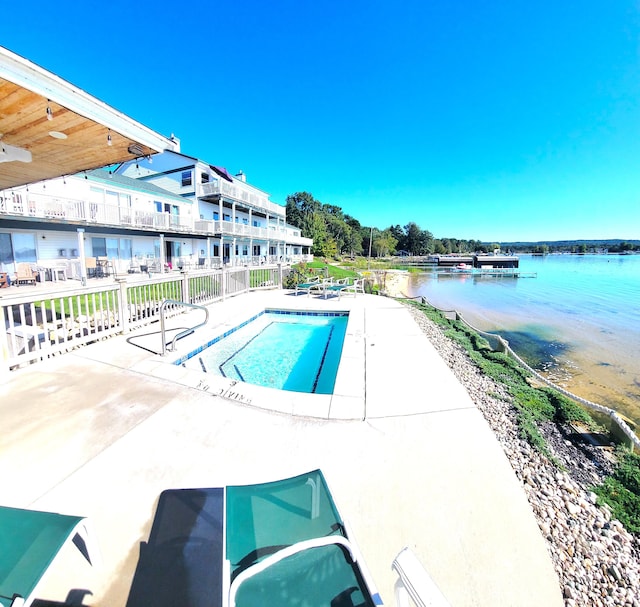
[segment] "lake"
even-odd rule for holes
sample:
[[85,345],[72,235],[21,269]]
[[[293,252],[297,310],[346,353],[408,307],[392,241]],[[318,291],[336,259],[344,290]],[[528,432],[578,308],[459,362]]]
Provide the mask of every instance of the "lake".
[[457,309],[469,323],[482,330],[497,333],[507,339],[514,350],[532,366],[559,385],[586,399],[617,410],[632,420],[640,427],[640,255],[568,255],[520,256],[520,271],[536,273],[536,278],[499,278],[460,273],[442,273],[442,269],[411,275],[409,296],[423,296],[433,305],[442,309]]

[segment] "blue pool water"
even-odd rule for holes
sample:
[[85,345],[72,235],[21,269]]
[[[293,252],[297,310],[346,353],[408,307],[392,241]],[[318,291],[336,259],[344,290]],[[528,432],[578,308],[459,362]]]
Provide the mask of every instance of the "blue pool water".
[[177,361],[187,367],[256,385],[297,392],[331,394],[334,386],[348,320],[348,313],[306,313],[282,311],[265,311]]

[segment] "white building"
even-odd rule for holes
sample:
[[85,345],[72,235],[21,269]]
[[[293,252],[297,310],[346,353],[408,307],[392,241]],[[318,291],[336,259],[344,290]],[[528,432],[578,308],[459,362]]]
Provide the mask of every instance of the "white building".
[[[44,271],[53,267],[71,277],[84,278],[92,260],[100,258],[114,271],[121,272],[147,267],[160,270],[171,267],[232,265],[308,259],[312,241],[301,237],[299,230],[286,225],[285,207],[272,203],[266,193],[248,184],[242,175],[232,177],[223,170],[181,154],[179,141],[154,132],[55,75],[0,46],[0,184],[0,273],[15,273],[18,263],[25,262]],[[94,168],[118,165],[112,173]]]
[[279,262],[289,263],[307,259],[312,240],[301,237],[299,230],[285,224],[285,207],[270,202],[267,194],[248,184],[243,178],[227,176],[225,171],[180,154],[171,153],[139,159],[121,166],[115,171],[97,170],[0,191],[0,272],[14,273],[18,263],[29,263],[38,269],[65,268],[66,277],[82,279],[84,266],[91,276],[95,260],[106,262],[107,270],[118,273],[216,267],[224,265],[251,265]]
[[193,235],[201,237],[193,241],[193,247],[185,249],[186,244],[180,244],[179,239],[168,237],[165,244],[166,258],[172,262],[188,262],[187,256],[217,260],[218,264],[241,265],[283,261],[298,261],[309,258],[311,239],[301,237],[299,229],[287,225],[285,207],[271,202],[267,193],[248,183],[245,175],[241,172],[232,177],[225,168],[209,164],[195,158],[177,152],[165,152],[156,156],[133,160],[122,165],[115,172],[143,182],[153,184],[192,203],[193,223]]

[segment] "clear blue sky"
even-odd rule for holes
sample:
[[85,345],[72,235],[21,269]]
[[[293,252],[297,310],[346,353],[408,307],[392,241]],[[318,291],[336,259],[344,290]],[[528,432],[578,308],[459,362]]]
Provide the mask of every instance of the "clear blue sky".
[[335,204],[367,226],[382,228],[413,221],[436,236],[492,241],[591,238],[640,239],[640,6],[637,1],[489,0],[485,1],[415,0],[391,2],[375,0],[244,0],[141,3],[119,0],[98,4],[58,1],[15,2],[5,14],[0,44],[53,72],[160,133],[180,137],[183,152],[236,173],[242,169],[252,184],[270,193],[273,201],[283,205],[288,194],[306,190],[323,203]]

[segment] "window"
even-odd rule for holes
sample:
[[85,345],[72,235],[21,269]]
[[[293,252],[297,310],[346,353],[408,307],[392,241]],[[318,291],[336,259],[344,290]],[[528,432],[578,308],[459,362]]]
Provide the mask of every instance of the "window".
[[192,175],[191,171],[183,171],[181,175],[181,184],[183,187],[192,185]]
[[261,246],[259,245],[253,245],[253,256],[259,256],[260,254]]
[[119,259],[128,260],[132,260],[132,240],[125,238],[119,238]]
[[229,214],[223,214],[223,220],[226,221],[231,221],[231,218]]
[[208,183],[209,181],[209,174],[207,173],[201,173],[201,183]]
[[162,202],[158,201],[154,201],[155,208],[157,212],[163,212],[163,206]]
[[249,245],[245,244],[243,245],[242,246],[242,255],[244,256],[248,256],[248,246]]
[[219,218],[219,213],[218,211],[214,211],[213,214],[213,218],[214,220],[218,220]]
[[219,244],[213,244],[212,247],[213,252],[212,253],[212,257],[219,257],[220,255],[220,248]]
[[12,233],[12,239],[13,249],[16,262],[35,262],[37,259],[36,255],[35,234],[33,233]]
[[4,264],[8,264],[13,263],[13,252],[10,234],[6,233],[0,233],[0,263]]
[[132,260],[132,240],[127,238],[106,238],[92,237],[92,256],[97,257],[106,257],[109,259],[115,259]]
[[244,225],[248,225],[248,220],[247,218],[244,218],[243,217],[242,222]]
[[106,238],[100,238],[92,237],[92,252],[94,257],[107,257]]
[[260,223],[256,220],[253,220],[253,226],[256,227],[260,227]]
[[118,259],[118,238],[107,238],[106,241],[106,245],[107,255],[108,259]]

